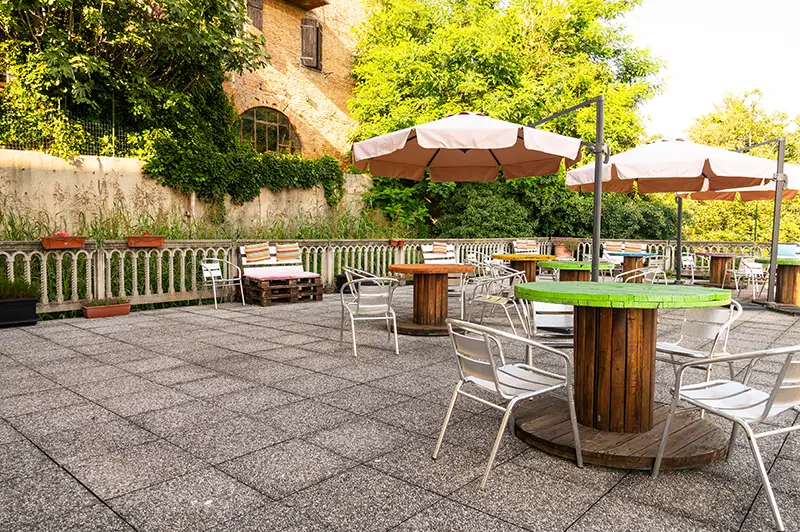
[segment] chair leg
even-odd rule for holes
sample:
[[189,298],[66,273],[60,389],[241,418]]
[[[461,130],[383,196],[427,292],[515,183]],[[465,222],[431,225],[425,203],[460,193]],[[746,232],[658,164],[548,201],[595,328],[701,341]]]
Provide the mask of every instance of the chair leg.
[[398,332],[397,330],[396,317],[393,311],[392,314],[392,322],[394,330],[395,346],[395,351],[398,356],[399,354]]
[[432,459],[437,459],[450,417],[460,390],[463,384],[463,381],[459,381],[455,388],[445,416],[441,430],[432,455]]
[[760,451],[759,447],[751,429],[747,425],[742,425],[745,431],[760,475],[762,480],[762,484],[766,493],[778,531],[784,531],[785,529],[777,504]]
[[670,427],[677,408],[678,398],[674,396],[667,419],[665,423],[664,431],[660,445],[656,456],[651,474],[652,478],[657,478],[664,452],[665,452],[669,436]]
[[501,442],[504,434],[507,423],[512,411],[513,407],[516,403],[516,401],[512,399],[507,406],[491,451],[488,463],[481,481],[480,488],[484,488]]
[[510,314],[505,306],[502,307],[506,315],[511,327],[513,333],[516,337],[517,333],[515,327],[511,318]]
[[568,403],[573,434],[576,456],[576,463],[577,467],[582,468],[583,464],[582,450],[579,429],[575,408],[574,399],[574,395],[571,390],[568,390],[569,396]]
[[243,284],[241,278],[239,280],[240,294],[241,292],[242,302],[243,307],[246,306],[245,303],[245,298],[243,290]]
[[356,341],[355,324],[355,320],[351,314],[350,318],[351,324],[352,337],[353,345],[354,357],[357,357],[357,345]]
[[345,322],[345,309],[343,306],[341,312],[340,334],[340,343],[344,342],[343,341],[343,334]]
[[212,281],[212,289],[213,293],[215,310],[218,309],[217,302],[217,298],[216,287],[214,283]]
[[735,443],[738,433],[739,425],[733,422],[733,425],[728,448],[726,455],[726,461],[730,462],[734,454],[735,448]]

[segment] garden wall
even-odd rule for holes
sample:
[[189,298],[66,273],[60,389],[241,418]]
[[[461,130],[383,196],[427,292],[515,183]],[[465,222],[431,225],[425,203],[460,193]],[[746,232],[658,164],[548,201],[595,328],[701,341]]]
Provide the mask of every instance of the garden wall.
[[[160,185],[142,174],[142,161],[129,158],[82,156],[70,163],[60,158],[37,152],[9,150],[0,150],[0,208],[27,216],[66,220],[68,229],[73,227],[82,214],[90,220],[115,208],[123,208],[134,214],[145,213],[153,214],[166,213],[198,218],[205,215],[205,205],[188,195]],[[285,221],[298,218],[323,216],[331,212],[320,186],[313,189],[295,189],[278,192],[262,190],[258,198],[241,206],[228,205],[227,214],[229,220],[246,226],[269,225],[276,221]],[[353,212],[361,209],[361,195],[369,186],[370,180],[367,176],[347,174],[345,178],[345,194],[338,210]]]

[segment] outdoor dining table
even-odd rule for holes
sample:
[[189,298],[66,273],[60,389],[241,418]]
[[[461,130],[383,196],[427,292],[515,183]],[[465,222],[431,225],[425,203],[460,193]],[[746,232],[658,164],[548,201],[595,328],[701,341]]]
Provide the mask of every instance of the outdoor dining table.
[[696,252],[695,255],[710,258],[709,269],[709,282],[705,285],[722,288],[726,285],[731,286],[730,275],[728,271],[731,260],[743,257],[747,255],[740,253],[706,252]]
[[[800,307],[800,258],[784,257],[778,256],[777,263],[775,301],[780,304]],[[756,258],[756,262],[764,264],[770,264],[770,257],[765,258]]]
[[[657,253],[643,252],[627,252],[623,251],[617,252],[608,252],[608,256],[619,256],[623,257],[623,274],[643,267],[643,262],[645,258],[654,257],[658,255]],[[632,282],[637,283],[642,283],[644,278],[640,276],[633,279]]]
[[470,273],[476,271],[472,265],[458,264],[435,263],[437,264],[395,264],[388,266],[391,273],[413,275],[413,316],[411,320],[401,318],[397,319],[397,330],[401,334],[424,336],[440,336],[449,334],[445,322],[448,315],[448,274],[455,273]]
[[[591,261],[542,261],[538,265],[543,268],[551,268],[559,270],[559,281],[563,281],[567,282],[574,281],[590,281],[592,265]],[[615,264],[608,262],[601,262],[599,264],[599,270],[613,270]]]
[[525,271],[527,282],[532,282],[536,281],[537,267],[537,262],[544,261],[555,260],[557,256],[531,253],[497,253],[492,255],[492,258],[498,260],[509,261],[511,268],[518,271]]
[[[568,282],[550,283],[538,282],[515,285],[516,298],[537,302],[574,305],[574,400],[585,462],[607,466],[636,469],[652,467],[661,437],[669,406],[655,403],[655,356],[658,309],[713,307],[730,304],[730,291],[703,287],[584,282]],[[574,460],[575,454],[567,400],[554,396],[542,396],[519,408],[515,423],[515,434],[532,446],[553,454]],[[671,426],[669,443],[662,467],[673,468],[698,467],[725,456],[728,436],[715,425],[697,416],[679,416]]]

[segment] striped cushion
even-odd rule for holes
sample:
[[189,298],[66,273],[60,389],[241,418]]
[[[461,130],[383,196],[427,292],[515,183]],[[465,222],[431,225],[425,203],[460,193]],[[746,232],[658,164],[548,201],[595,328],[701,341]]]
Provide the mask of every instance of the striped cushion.
[[269,242],[262,243],[245,246],[245,256],[248,263],[254,263],[268,261],[271,257]]
[[623,247],[622,243],[618,242],[607,242],[605,243],[604,244],[604,248],[605,252],[621,252],[623,248]]
[[442,254],[446,254],[447,252],[447,244],[445,243],[437,242],[433,242],[432,247],[432,251],[433,253]]
[[285,244],[276,244],[276,257],[278,261],[299,260],[300,258],[300,250],[299,245],[296,241],[295,243]]
[[535,249],[531,240],[517,240],[515,246],[516,250],[521,251],[527,251]]

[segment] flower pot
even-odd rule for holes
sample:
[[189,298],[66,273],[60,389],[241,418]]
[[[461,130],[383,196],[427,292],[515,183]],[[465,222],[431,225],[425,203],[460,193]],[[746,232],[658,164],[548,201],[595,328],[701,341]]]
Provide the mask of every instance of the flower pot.
[[0,328],[7,327],[30,325],[35,325],[39,320],[36,311],[37,298],[19,298],[15,299],[4,299],[0,300]]
[[560,244],[556,244],[554,247],[554,251],[556,256],[559,257],[572,257],[573,255],[572,251],[569,250],[564,246]]
[[131,306],[128,302],[127,304],[122,304],[99,306],[83,306],[82,308],[83,314],[85,318],[99,318],[117,316],[126,315],[130,313]]
[[163,247],[165,242],[165,237],[161,236],[154,236],[146,235],[144,236],[130,236],[126,237],[127,245],[130,248],[150,248]]
[[390,239],[390,247],[400,247],[404,246],[404,240],[402,239]]
[[52,250],[67,249],[81,249],[85,247],[86,237],[74,236],[50,236],[41,238],[41,243],[44,249]]

